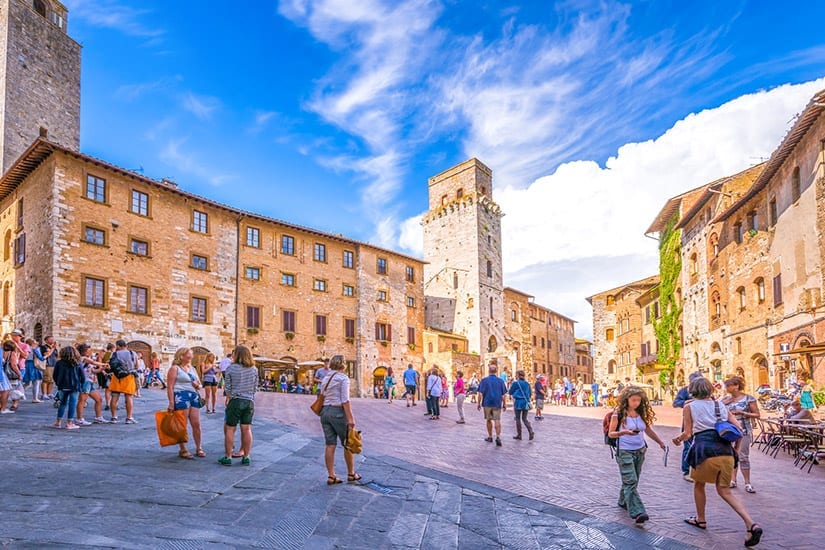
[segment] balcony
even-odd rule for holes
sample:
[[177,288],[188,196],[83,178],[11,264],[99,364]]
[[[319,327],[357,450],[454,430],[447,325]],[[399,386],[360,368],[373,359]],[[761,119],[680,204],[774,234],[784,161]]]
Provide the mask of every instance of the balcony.
[[636,367],[642,367],[654,364],[659,360],[657,354],[648,354],[640,357],[636,360]]

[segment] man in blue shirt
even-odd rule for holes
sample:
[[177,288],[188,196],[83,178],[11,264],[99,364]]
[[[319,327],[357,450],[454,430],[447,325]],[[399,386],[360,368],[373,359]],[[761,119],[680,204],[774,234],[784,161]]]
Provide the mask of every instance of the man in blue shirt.
[[419,375],[414,369],[412,364],[408,364],[407,369],[403,374],[404,384],[405,384],[407,407],[414,406],[416,406],[415,399],[416,392]]
[[478,410],[484,409],[484,413],[488,435],[485,441],[489,442],[493,442],[493,427],[495,427],[496,436],[495,441],[497,446],[501,447],[501,415],[502,411],[506,410],[506,402],[507,388],[503,380],[497,376],[497,365],[491,363],[488,367],[489,375],[483,379],[479,385],[478,392],[481,396],[478,402]]

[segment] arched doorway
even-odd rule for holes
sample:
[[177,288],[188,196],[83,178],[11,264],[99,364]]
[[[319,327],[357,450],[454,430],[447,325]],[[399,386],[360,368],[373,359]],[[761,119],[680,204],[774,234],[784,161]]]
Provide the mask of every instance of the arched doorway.
[[42,343],[43,341],[43,328],[42,324],[39,322],[35,324],[33,333],[33,337],[38,343]]
[[722,363],[719,359],[711,361],[711,370],[712,380],[715,382],[721,382],[722,378]]
[[769,372],[767,359],[762,354],[757,354],[752,359],[752,363],[757,372],[756,373],[756,379],[757,387],[764,385],[770,385],[769,378]]
[[127,349],[135,352],[139,357],[143,359],[145,365],[149,366],[149,361],[151,356],[152,348],[148,343],[141,341],[132,341],[127,344]]
[[[799,353],[798,358],[796,361],[796,368],[794,373],[797,381],[802,382],[812,377],[813,365],[813,356],[809,353]],[[806,334],[803,334],[798,337],[792,349],[798,349],[810,347],[813,339]]]
[[608,363],[607,370],[607,374],[613,374],[615,373],[616,361],[611,359]]
[[373,382],[371,392],[374,397],[378,398],[382,397],[383,388],[385,387],[385,381],[387,374],[387,368],[383,366],[378,366],[373,371]]

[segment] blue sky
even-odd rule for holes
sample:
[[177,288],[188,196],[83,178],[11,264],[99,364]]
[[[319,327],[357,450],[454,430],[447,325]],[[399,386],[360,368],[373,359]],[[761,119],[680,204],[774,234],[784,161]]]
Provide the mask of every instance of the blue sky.
[[70,35],[83,45],[81,146],[83,151],[155,178],[170,177],[187,190],[249,210],[421,255],[417,218],[426,207],[426,178],[474,155],[494,169],[495,195],[504,208],[505,282],[535,294],[540,301],[580,321],[579,333],[588,335],[590,320],[584,296],[655,272],[655,244],[641,235],[666,197],[754,163],[770,154],[813,92],[824,87],[825,43],[821,27],[825,4],[817,2],[519,2],[295,0],[280,2],[170,2],[119,0],[68,0]]

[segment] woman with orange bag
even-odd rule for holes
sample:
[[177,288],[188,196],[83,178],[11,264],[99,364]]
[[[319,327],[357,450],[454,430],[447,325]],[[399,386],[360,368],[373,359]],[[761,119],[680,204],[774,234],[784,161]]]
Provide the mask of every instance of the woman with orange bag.
[[[184,347],[177,350],[173,359],[172,364],[167,374],[167,393],[169,401],[168,411],[181,410],[187,411],[187,418],[191,427],[196,449],[195,455],[199,457],[205,457],[206,455],[201,446],[201,431],[200,418],[201,398],[198,392],[202,387],[192,362],[193,356],[191,349]],[[193,459],[194,455],[188,450],[186,442],[181,442],[178,457],[186,459]]]

